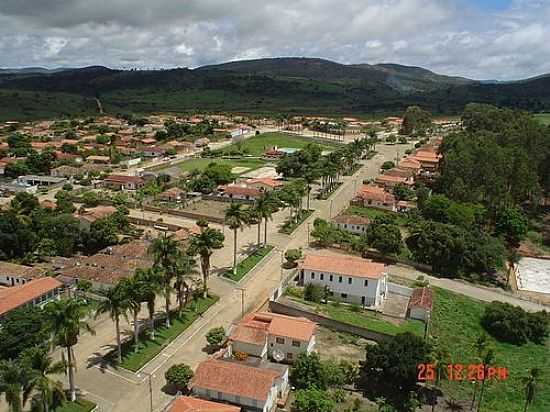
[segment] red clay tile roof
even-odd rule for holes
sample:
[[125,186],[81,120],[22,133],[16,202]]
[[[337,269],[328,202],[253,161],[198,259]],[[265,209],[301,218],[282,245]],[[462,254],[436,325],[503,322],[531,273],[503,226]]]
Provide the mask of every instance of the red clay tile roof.
[[351,256],[319,255],[306,255],[305,259],[300,265],[301,269],[340,274],[348,276],[365,278],[378,279],[384,275],[385,264],[380,263],[376,263],[370,260]]
[[393,183],[397,184],[401,183],[406,184],[406,178],[402,177],[383,174],[384,175],[378,175],[375,180],[376,183],[384,184],[389,183]]
[[272,388],[275,384],[275,379],[281,375],[281,373],[272,369],[262,369],[233,362],[210,359],[201,363],[198,367],[190,383],[190,388],[197,387],[261,401],[266,401]]
[[420,162],[415,159],[411,157],[408,157],[399,162],[398,166],[401,168],[405,168],[410,169],[417,170],[421,169],[421,165]]
[[334,222],[340,224],[364,225],[368,225],[371,221],[366,217],[355,215],[339,215],[333,219]]
[[249,324],[245,324],[242,323],[238,325],[232,330],[231,336],[228,338],[232,341],[243,342],[252,344],[257,345],[264,345],[267,341],[267,332],[266,328],[258,327],[254,325]]
[[269,178],[253,178],[255,179],[250,179],[246,181],[246,184],[254,184],[259,183],[274,188],[278,187],[283,186],[283,183],[277,180]]
[[6,275],[12,277],[16,277],[23,278],[28,280],[39,277],[45,274],[44,270],[40,268],[21,265],[15,264],[8,262],[0,261],[0,275]]
[[378,186],[372,185],[363,185],[358,194],[358,197],[364,200],[372,200],[387,203],[391,203],[395,202],[395,197],[390,193],[386,191],[382,188]]
[[262,192],[257,189],[245,187],[234,185],[225,185],[227,186],[222,186],[218,189],[225,194],[242,196],[257,197],[261,196]]
[[41,296],[55,289],[63,286],[61,282],[51,277],[45,277],[43,278],[35,279],[25,284],[0,290],[0,316],[5,314],[12,310],[24,305]]
[[133,183],[137,184],[144,183],[143,177],[137,176],[115,175],[110,175],[103,180],[107,182],[120,183]]
[[104,218],[111,215],[118,210],[112,206],[101,205],[91,208],[85,208],[83,213],[77,211],[72,215],[76,218],[80,220],[85,220],[91,223],[95,222],[96,220]]
[[241,408],[236,406],[194,398],[186,396],[179,396],[172,404],[168,412],[240,412]]
[[426,286],[422,288],[414,288],[413,292],[409,301],[408,308],[419,307],[423,308],[427,310],[432,310],[433,298],[432,290]]
[[410,178],[414,176],[414,174],[413,170],[409,169],[405,169],[398,167],[385,171],[384,176],[392,176],[404,178]]

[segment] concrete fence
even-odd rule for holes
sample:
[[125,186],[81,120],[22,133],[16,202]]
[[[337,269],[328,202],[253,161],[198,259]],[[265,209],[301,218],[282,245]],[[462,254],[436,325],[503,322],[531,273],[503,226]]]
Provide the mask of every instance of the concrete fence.
[[278,302],[271,300],[269,303],[269,308],[271,312],[297,317],[304,317],[320,325],[336,331],[347,333],[360,336],[366,339],[375,341],[379,343],[387,341],[391,339],[392,335],[385,334],[334,320],[318,314]]
[[388,292],[394,294],[409,297],[412,295],[413,289],[408,287],[397,284],[390,282],[388,282]]

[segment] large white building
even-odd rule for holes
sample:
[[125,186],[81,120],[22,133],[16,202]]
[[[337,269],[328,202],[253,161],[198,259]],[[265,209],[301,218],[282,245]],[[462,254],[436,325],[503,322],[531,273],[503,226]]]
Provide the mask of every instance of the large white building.
[[316,324],[305,318],[288,316],[267,312],[260,312],[247,315],[231,329],[229,336],[229,345],[228,356],[238,352],[245,353],[249,356],[264,359],[271,358],[277,361],[293,362],[300,353],[311,353],[315,345],[315,338]]
[[382,304],[387,295],[387,275],[384,264],[352,256],[336,255],[307,255],[300,266],[302,283],[306,285],[311,283],[328,288],[330,296],[349,303],[356,303],[366,306],[378,306]]

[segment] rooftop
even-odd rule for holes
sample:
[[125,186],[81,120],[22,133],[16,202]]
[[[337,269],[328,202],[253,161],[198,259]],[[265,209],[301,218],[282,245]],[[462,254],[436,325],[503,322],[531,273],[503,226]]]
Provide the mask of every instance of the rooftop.
[[173,402],[171,406],[168,410],[168,412],[240,412],[241,408],[239,407],[216,402],[209,401],[191,397],[185,396],[180,396]]
[[39,268],[21,265],[16,264],[8,262],[0,261],[0,274],[14,277],[18,277],[26,279],[31,279],[36,278],[42,276],[45,272],[44,270]]
[[334,218],[333,221],[338,224],[342,224],[363,225],[368,225],[371,221],[366,217],[355,215],[339,215]]
[[419,307],[423,308],[427,310],[432,310],[433,297],[432,290],[426,286],[421,288],[414,288],[413,292],[409,301],[408,307],[410,308],[415,307]]
[[304,260],[300,265],[301,269],[340,274],[354,277],[378,279],[384,275],[385,265],[381,263],[376,263],[371,260],[351,256],[343,255],[339,256],[335,255],[311,255],[306,255]]
[[51,277],[46,277],[33,280],[23,285],[8,288],[0,290],[0,316],[6,314],[12,310],[24,305],[41,296],[55,289],[63,286],[61,282]]

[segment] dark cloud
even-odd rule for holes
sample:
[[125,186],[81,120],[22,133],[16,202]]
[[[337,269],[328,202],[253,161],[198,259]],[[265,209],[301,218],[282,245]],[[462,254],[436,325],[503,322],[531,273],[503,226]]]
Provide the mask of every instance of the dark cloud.
[[77,66],[101,64],[113,67],[152,67],[195,66],[237,59],[279,56],[311,56],[328,58],[345,63],[375,62],[393,62],[423,66],[440,72],[477,78],[507,79],[525,77],[550,71],[550,29],[546,23],[550,18],[550,6],[536,0],[517,0],[509,9],[496,12],[477,10],[459,0],[284,0],[271,1],[240,0],[1,0],[0,5],[0,66]]

